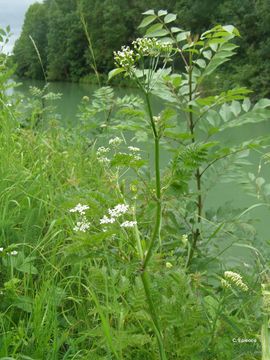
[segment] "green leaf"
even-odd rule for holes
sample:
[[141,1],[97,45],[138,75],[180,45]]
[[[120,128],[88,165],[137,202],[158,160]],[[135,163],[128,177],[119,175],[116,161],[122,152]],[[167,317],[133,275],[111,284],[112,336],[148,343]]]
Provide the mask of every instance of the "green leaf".
[[189,35],[190,37],[190,32],[188,31],[184,31],[186,32],[182,32],[178,34],[176,38],[178,42],[185,41],[188,37]]
[[161,37],[165,36],[169,34],[169,31],[165,29],[161,29],[156,31],[150,33],[150,32],[147,31],[146,33],[147,37]]
[[232,25],[225,25],[221,27],[228,32],[228,33],[233,34],[236,36],[240,36],[240,34],[237,28]]
[[221,116],[224,121],[225,122],[229,121],[231,119],[233,115],[231,111],[231,107],[227,104],[225,104],[227,103],[223,104],[221,108],[219,113],[220,113]]
[[143,28],[147,26],[153,22],[157,18],[156,15],[150,15],[148,16],[142,20],[142,21],[138,27],[139,28]]
[[242,104],[242,107],[245,112],[246,112],[250,109],[251,105],[251,103],[249,99],[250,98],[246,98],[246,100],[245,98]]
[[205,306],[209,315],[210,315],[211,319],[214,319],[218,310],[219,304],[217,300],[213,297],[209,295],[204,298]]
[[159,40],[160,43],[173,44],[174,42],[175,41],[171,38],[169,37],[165,37],[160,39]]
[[32,311],[33,302],[31,298],[27,296],[18,296],[15,300],[13,304],[13,305],[22,310],[28,313],[31,313]]
[[142,13],[144,15],[155,15],[155,11],[153,9],[149,9],[151,10],[148,10]]
[[194,63],[196,64],[201,68],[205,68],[206,67],[206,63],[205,60],[201,59],[197,59],[199,60],[195,60]]
[[256,104],[255,103],[254,110],[256,109],[260,109],[259,108],[263,109],[270,106],[270,99],[269,99],[263,98],[265,99],[260,99]]
[[270,110],[262,108],[255,108],[255,105],[254,108],[248,112],[244,113],[236,118],[225,124],[220,128],[220,130],[224,130],[224,129],[242,126],[242,125],[250,123],[258,123],[270,119]]
[[146,34],[149,33],[157,31],[163,28],[163,24],[159,23],[158,23],[156,24],[155,24],[148,28]]
[[34,274],[38,274],[38,271],[37,268],[33,265],[33,261],[36,259],[33,257],[28,257],[24,258],[20,256],[18,256],[17,263],[13,265],[16,269],[17,270],[23,273]]
[[209,60],[212,58],[212,52],[209,50],[205,51],[202,52],[202,53],[205,58]]
[[233,113],[236,117],[241,113],[241,106],[239,102],[237,101],[233,101],[231,105],[231,109]]
[[180,28],[176,27],[172,27],[171,30],[172,33],[183,32],[184,30]]
[[167,15],[168,11],[167,13],[167,10],[159,10],[158,13],[159,18],[160,17],[166,15]]
[[116,68],[112,70],[111,70],[108,75],[108,80],[110,80],[117,75],[121,73],[127,71],[123,68]]
[[224,43],[219,46],[219,47],[217,51],[210,61],[206,67],[204,73],[203,71],[202,78],[203,78],[211,74],[212,73],[220,66],[224,63],[228,61],[235,53],[234,51],[238,46],[234,44],[230,43]]
[[177,15],[175,14],[169,14],[165,16],[164,21],[165,23],[169,23],[175,21],[177,17]]

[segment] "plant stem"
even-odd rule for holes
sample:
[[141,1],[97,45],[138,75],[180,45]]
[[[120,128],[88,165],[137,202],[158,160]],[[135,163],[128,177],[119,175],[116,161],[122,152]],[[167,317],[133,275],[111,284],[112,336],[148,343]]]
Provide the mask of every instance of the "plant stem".
[[90,34],[89,33],[87,25],[84,17],[81,3],[79,1],[79,10],[81,22],[83,26],[84,32],[88,42],[90,52],[92,59],[92,65],[91,63],[92,68],[94,71],[98,84],[99,88],[101,86],[100,79],[97,67],[95,55],[93,48],[93,47]]
[[[200,236],[200,228],[199,228],[201,220],[202,210],[203,207],[201,191],[201,177],[200,170],[201,169],[197,168],[195,173],[197,192],[198,193],[197,200],[197,226],[195,230],[194,232],[193,230],[193,238],[190,251],[188,256],[187,265],[188,266],[190,265],[195,251],[197,246],[197,242]],[[193,115],[191,102],[193,98],[192,81],[192,69],[193,71],[192,62],[192,55],[190,54],[188,74],[189,90],[189,126],[190,132],[192,136],[192,143],[195,143],[195,135],[194,130],[195,126],[193,118]]]
[[157,338],[160,356],[160,360],[166,360],[167,358],[164,348],[163,344],[162,335],[161,333],[158,319],[153,302],[151,297],[150,284],[149,280],[148,273],[144,270],[141,275],[142,280],[149,308],[150,313],[153,323],[154,330]]
[[270,341],[270,336],[268,326],[268,316],[266,315],[264,315],[263,323],[261,331],[261,335],[262,351],[262,360],[270,360]]
[[159,244],[161,244],[160,236],[161,222],[162,218],[161,205],[161,188],[160,165],[160,138],[156,126],[153,115],[151,106],[149,93],[143,89],[144,94],[146,99],[147,109],[154,138],[155,150],[155,179],[156,211],[156,216],[154,229],[146,255],[142,262],[142,268],[141,277],[149,309],[150,314],[153,324],[153,328],[157,339],[159,350],[161,360],[165,360],[167,359],[163,344],[162,333],[159,325],[158,316],[156,312],[155,307],[152,301],[151,294],[150,283],[148,274],[147,267],[151,258],[153,254],[157,239],[159,240]]
[[160,139],[156,127],[153,117],[153,115],[149,95],[146,91],[145,93],[148,112],[153,133],[154,137],[155,149],[155,171],[156,191],[155,189],[156,195],[156,214],[155,225],[153,233],[148,249],[146,256],[143,263],[143,269],[146,269],[148,263],[152,256],[155,243],[157,238],[160,246],[161,244],[160,233],[162,217],[161,204],[161,189],[160,166]]

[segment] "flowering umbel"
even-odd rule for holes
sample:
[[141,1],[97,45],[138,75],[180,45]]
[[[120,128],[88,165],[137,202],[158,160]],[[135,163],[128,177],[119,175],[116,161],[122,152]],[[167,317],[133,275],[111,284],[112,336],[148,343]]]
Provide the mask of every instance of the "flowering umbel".
[[75,226],[74,226],[73,230],[77,232],[79,231],[84,232],[90,228],[90,224],[85,216],[85,212],[89,209],[89,206],[87,205],[83,205],[79,203],[76,206],[68,211],[75,213],[79,213],[80,217],[81,217],[79,221],[77,221]]
[[131,73],[135,66],[137,62],[145,57],[161,57],[166,59],[166,61],[169,60],[170,55],[173,49],[172,44],[164,42],[161,42],[155,38],[138,38],[132,42],[133,48],[132,50],[129,46],[122,46],[120,51],[114,51],[114,60],[116,68],[121,68],[128,73]]

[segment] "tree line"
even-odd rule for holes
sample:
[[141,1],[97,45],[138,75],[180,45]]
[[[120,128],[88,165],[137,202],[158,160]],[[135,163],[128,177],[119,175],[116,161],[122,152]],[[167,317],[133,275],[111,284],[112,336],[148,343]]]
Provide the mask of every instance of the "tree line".
[[[47,78],[51,81],[59,80],[72,81],[78,81],[93,72],[93,53],[95,58],[96,66],[99,73],[107,73],[113,66],[113,51],[119,49],[122,45],[131,43],[136,37],[140,36],[140,31],[137,27],[141,19],[140,13],[148,9],[166,9],[177,14],[182,27],[195,33],[200,33],[217,24],[234,24],[243,36],[237,41],[240,47],[233,65],[225,66],[220,74],[220,81],[231,86],[235,84],[249,87],[253,90],[255,97],[270,96],[270,62],[268,61],[270,46],[270,2],[266,0],[199,0],[150,0],[146,2],[142,0],[44,0],[43,3],[35,3],[30,6],[26,14],[21,35],[14,46],[14,59],[17,65],[17,76],[38,79],[43,79],[44,75],[40,63],[41,58]],[[94,51],[89,51],[89,37]],[[39,57],[34,45],[29,36],[33,39],[39,52]]]

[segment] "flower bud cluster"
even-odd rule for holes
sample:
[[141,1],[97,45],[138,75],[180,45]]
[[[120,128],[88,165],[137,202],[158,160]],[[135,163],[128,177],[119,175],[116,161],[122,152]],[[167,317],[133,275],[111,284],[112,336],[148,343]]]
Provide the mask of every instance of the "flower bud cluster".
[[135,65],[136,62],[141,58],[149,56],[153,57],[157,57],[159,56],[163,57],[168,58],[172,51],[172,44],[158,41],[156,38],[138,38],[132,42],[133,48],[132,50],[129,46],[122,46],[120,51],[114,51],[114,60],[116,67],[123,68],[127,71],[131,70]]
[[163,42],[165,43],[160,42],[155,38],[137,38],[136,40],[132,42],[134,49],[138,54],[140,56],[162,56],[170,54],[172,51],[172,44]]
[[222,279],[223,281],[221,282],[223,286],[224,287],[229,288],[233,287],[231,286],[233,285],[237,287],[243,291],[248,291],[248,286],[243,282],[242,277],[240,274],[230,271],[225,271],[224,274],[224,278],[226,279]]
[[133,50],[131,50],[129,46],[122,46],[120,51],[114,51],[114,58],[115,64],[117,67],[121,67],[127,69],[127,70],[133,67],[135,63],[136,59],[136,58],[135,54]]
[[132,42],[134,49],[140,56],[157,56],[158,54],[158,42],[156,38],[137,38],[136,40]]

